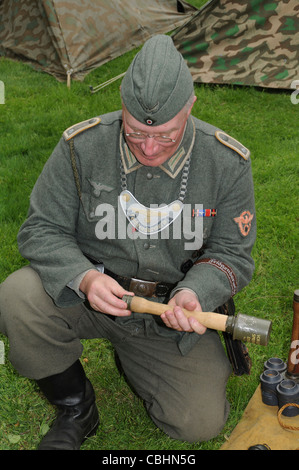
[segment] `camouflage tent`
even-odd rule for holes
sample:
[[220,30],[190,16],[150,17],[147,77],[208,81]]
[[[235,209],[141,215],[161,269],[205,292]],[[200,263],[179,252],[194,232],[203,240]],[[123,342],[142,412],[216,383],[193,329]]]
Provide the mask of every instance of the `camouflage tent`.
[[0,0],[0,54],[9,57],[25,61],[55,76],[59,79],[65,79],[68,74],[77,79],[82,79],[86,73],[110,60],[143,43],[152,35],[158,33],[166,33],[180,26],[198,10],[184,1],[168,0],[64,0],[57,1],[51,0]]
[[187,61],[195,82],[208,83],[249,85],[274,88],[290,88],[293,81],[299,78],[299,0],[235,0],[211,0],[173,35],[174,42]]

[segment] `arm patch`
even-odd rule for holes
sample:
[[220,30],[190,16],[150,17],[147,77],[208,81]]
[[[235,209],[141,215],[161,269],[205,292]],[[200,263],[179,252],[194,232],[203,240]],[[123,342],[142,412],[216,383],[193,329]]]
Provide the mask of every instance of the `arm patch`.
[[238,153],[243,159],[248,160],[248,159],[250,155],[250,151],[245,147],[238,141],[227,134],[219,130],[218,129],[215,133],[215,137],[224,145],[230,148]]
[[97,125],[101,122],[101,118],[95,117],[90,119],[76,124],[70,127],[64,131],[63,136],[66,142],[77,135],[78,134]]

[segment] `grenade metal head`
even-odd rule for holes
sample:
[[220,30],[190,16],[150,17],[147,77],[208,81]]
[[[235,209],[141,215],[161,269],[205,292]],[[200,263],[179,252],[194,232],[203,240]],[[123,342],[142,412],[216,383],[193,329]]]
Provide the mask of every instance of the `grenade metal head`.
[[233,339],[238,339],[244,342],[248,342],[260,345],[266,346],[268,343],[272,326],[272,322],[267,320],[246,315],[242,314],[238,314],[237,316],[229,316],[227,320],[226,329],[227,332],[232,334]]

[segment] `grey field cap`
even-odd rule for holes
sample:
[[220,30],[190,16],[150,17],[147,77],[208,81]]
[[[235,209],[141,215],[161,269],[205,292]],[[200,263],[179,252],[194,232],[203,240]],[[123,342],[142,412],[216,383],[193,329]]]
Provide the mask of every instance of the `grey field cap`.
[[148,125],[157,126],[168,122],[178,114],[187,102],[194,90],[193,81],[192,76],[182,56],[177,50],[171,38],[166,35],[156,35],[149,39],[133,60],[126,73],[122,81],[121,88],[121,94],[123,102],[125,106],[131,115],[140,122]]

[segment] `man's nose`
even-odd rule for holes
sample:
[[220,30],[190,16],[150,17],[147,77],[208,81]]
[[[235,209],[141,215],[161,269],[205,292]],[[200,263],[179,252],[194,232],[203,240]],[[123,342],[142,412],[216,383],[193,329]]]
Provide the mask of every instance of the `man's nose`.
[[143,143],[142,141],[141,147],[143,151],[146,155],[151,155],[155,153],[157,149],[158,145],[154,138],[147,136],[144,141]]

